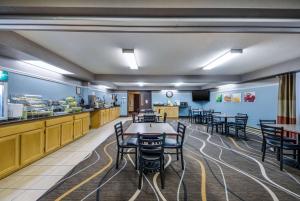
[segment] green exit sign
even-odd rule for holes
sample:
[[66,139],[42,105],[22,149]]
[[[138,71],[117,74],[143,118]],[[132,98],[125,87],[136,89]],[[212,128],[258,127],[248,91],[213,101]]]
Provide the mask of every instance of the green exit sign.
[[4,82],[8,80],[8,72],[4,71],[0,71],[0,81]]

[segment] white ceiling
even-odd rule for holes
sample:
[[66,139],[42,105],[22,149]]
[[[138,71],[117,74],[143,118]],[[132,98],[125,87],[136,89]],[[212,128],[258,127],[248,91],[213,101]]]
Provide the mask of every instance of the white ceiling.
[[[143,83],[143,86],[159,86],[172,87],[176,86],[176,83]],[[140,83],[136,82],[135,83],[121,82],[115,82],[113,83],[117,86],[140,86]],[[207,83],[182,83],[181,82],[180,87],[200,86],[202,86],[206,84]]]
[[[18,31],[19,34],[31,40],[94,73],[99,74],[147,74],[156,75],[160,74],[169,75],[189,75],[212,74],[242,74],[283,62],[295,58],[300,57],[300,34],[269,34],[247,33],[123,33],[67,32],[43,31]],[[215,69],[210,71],[204,71],[200,68],[210,60],[231,48],[240,48],[245,50],[242,55]],[[136,71],[131,70],[127,67],[121,52],[121,48],[134,48],[140,69]]]

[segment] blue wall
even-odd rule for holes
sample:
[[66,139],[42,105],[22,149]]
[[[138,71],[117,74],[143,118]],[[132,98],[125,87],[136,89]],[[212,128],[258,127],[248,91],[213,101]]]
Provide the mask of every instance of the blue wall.
[[[169,99],[173,104],[176,101],[184,102],[188,102],[188,106],[191,106],[192,109],[202,108],[202,104],[204,103],[198,102],[193,102],[192,99],[192,92],[190,91],[174,91],[173,93],[173,97],[171,98],[167,98],[165,92],[163,91],[153,91],[152,94],[152,104],[162,103],[166,105]],[[182,116],[188,116],[188,108],[182,109],[181,107],[179,115]]]
[[253,103],[248,103],[243,101],[243,99],[241,103],[217,103],[215,99],[218,93],[219,94],[223,92],[211,92],[211,101],[203,105],[204,109],[213,109],[216,111],[228,114],[232,114],[234,115],[237,113],[247,113],[249,117],[248,125],[253,127],[257,127],[258,122],[259,124],[259,119],[276,119],[277,115],[278,93],[278,85],[270,85],[268,86],[261,87],[242,89],[232,90],[230,91],[226,90],[226,92],[242,93],[242,100],[243,98],[243,93],[246,92],[252,92],[252,91],[256,93],[256,101]]
[[127,99],[127,91],[123,92],[121,92],[113,93],[117,95],[117,100],[118,98],[117,104],[120,105],[120,115],[123,116],[127,116],[128,114]]
[[18,74],[12,73],[9,72],[8,87],[8,95],[10,96],[27,94],[38,95],[42,95],[46,99],[57,100],[65,98],[68,96],[73,96],[79,100],[81,95],[84,99],[86,104],[88,104],[88,95],[92,95],[94,91],[96,96],[100,97],[101,99],[105,98],[106,103],[111,104],[111,94],[107,92],[103,92],[96,90],[88,88],[81,88],[81,94],[79,97],[76,93],[76,86],[54,82],[36,78]]

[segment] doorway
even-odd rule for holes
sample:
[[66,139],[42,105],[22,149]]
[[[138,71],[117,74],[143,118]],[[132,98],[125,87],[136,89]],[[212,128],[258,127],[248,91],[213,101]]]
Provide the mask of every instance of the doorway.
[[142,109],[151,109],[152,107],[152,98],[151,91],[128,91],[128,113],[129,115],[134,112],[137,112]]
[[134,94],[134,112],[139,112],[140,104],[140,94]]

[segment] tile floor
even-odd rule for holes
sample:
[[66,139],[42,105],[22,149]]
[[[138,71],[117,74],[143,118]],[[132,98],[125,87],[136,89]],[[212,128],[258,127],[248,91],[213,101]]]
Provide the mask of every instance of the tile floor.
[[130,118],[120,118],[100,128],[91,130],[87,135],[53,153],[1,180],[0,181],[0,201],[32,201],[36,200],[53,185],[61,179],[65,174],[86,157],[100,144],[109,136],[114,132],[113,125],[120,120],[125,121]]

